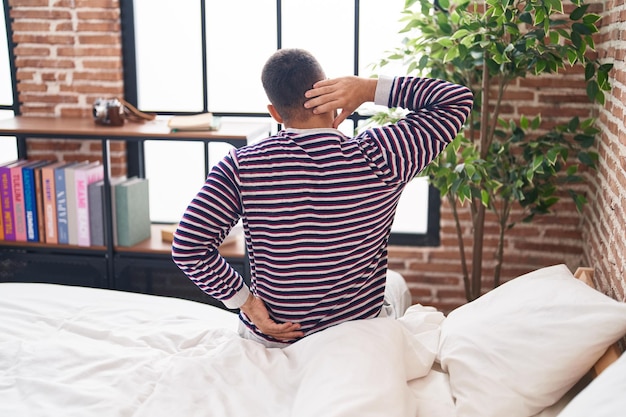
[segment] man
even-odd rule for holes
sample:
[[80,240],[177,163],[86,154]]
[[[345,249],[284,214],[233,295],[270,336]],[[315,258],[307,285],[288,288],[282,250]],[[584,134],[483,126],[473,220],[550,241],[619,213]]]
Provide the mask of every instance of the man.
[[[285,127],[282,131],[255,144],[234,150],[213,168],[202,188],[186,210],[174,236],[173,258],[177,265],[206,293],[220,300],[229,308],[240,308],[241,334],[271,347],[283,347],[302,337],[346,321],[379,317],[383,305],[387,264],[387,244],[397,204],[404,186],[453,140],[471,111],[472,95],[468,88],[439,80],[406,77],[369,79],[352,76],[328,80],[315,58],[304,50],[284,49],[276,52],[263,67],[262,82],[270,102],[268,109],[273,118]],[[410,110],[408,114],[396,124],[368,130],[353,138],[347,137],[335,128],[362,104],[368,102]],[[219,254],[218,246],[241,217],[251,266],[251,287],[247,288],[242,278]]]

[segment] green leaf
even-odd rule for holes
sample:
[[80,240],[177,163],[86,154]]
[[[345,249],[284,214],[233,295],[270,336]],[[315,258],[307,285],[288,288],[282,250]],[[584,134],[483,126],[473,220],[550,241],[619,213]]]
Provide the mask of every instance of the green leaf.
[[469,185],[465,184],[459,188],[458,193],[459,198],[462,204],[466,201],[471,199],[471,189]]
[[470,34],[470,32],[466,29],[460,29],[453,33],[452,36],[449,38],[454,40],[462,38]]
[[441,46],[446,47],[448,48],[453,46],[454,45],[453,41],[450,38],[444,37],[438,39],[437,44]]
[[572,165],[567,168],[566,172],[568,176],[572,176],[578,172],[578,166],[576,165]]
[[574,140],[575,140],[580,143],[580,144],[583,148],[587,148],[592,147],[595,141],[595,137],[589,135],[579,134],[574,136]]
[[527,24],[532,25],[533,23],[532,15],[528,12],[524,12],[519,15],[518,19],[522,22]]
[[422,69],[426,68],[427,65],[429,61],[429,57],[428,54],[423,54],[420,58],[417,65],[418,67],[418,68]]
[[594,161],[590,153],[582,151],[583,152],[579,152],[577,156],[579,161],[586,165],[590,166],[594,166]]
[[487,207],[489,206],[490,198],[488,191],[483,189],[482,191],[481,189],[481,201],[484,206]]
[[552,9],[561,13],[563,12],[563,8],[561,0],[551,0],[551,3]]
[[538,171],[541,166],[543,165],[544,161],[545,160],[543,156],[535,156],[534,160],[533,160],[531,169],[534,171]]
[[593,29],[589,27],[589,26],[582,23],[573,23],[572,26],[572,30],[577,33],[584,35],[589,35],[593,33],[594,33]]
[[449,23],[445,22],[439,23],[439,25],[442,32],[448,35],[452,33],[452,27]]
[[587,202],[587,200],[585,196],[581,194],[576,193],[570,190],[570,194],[576,206],[578,213],[582,212],[584,206]]
[[446,63],[451,61],[459,56],[459,48],[455,46],[453,46],[447,51],[444,57],[443,61],[446,62]]
[[572,20],[578,20],[582,18],[585,14],[590,4],[586,4],[579,7],[575,8],[572,12],[569,17]]
[[533,130],[535,130],[539,128],[541,123],[541,117],[542,116],[538,115],[532,120],[531,126]]
[[590,80],[587,84],[586,91],[589,99],[593,101],[596,100],[598,92],[600,92],[600,90],[598,84],[595,80]]
[[554,165],[556,162],[558,158],[559,154],[559,149],[555,147],[549,150],[546,155],[548,160],[551,165]]
[[567,51],[567,57],[570,64],[570,65],[574,65],[574,64],[577,60],[578,55],[577,55],[576,51],[569,49]]
[[579,128],[580,124],[580,119],[576,116],[569,121],[568,125],[568,129],[570,132],[574,132],[575,131]]
[[476,169],[474,165],[466,163],[467,164],[464,164],[465,171],[470,178],[473,177],[476,172]]
[[559,42],[560,36],[558,32],[556,31],[550,31],[549,34],[550,43],[553,44],[558,44]]
[[520,118],[520,126],[523,130],[527,130],[529,126],[529,122],[528,117],[527,119],[525,115],[522,115]]
[[534,25],[539,26],[543,23],[546,17],[546,15],[544,9],[540,8],[536,10],[535,14]]
[[591,62],[590,62],[586,64],[585,69],[585,81],[589,81],[595,74],[595,65]]
[[603,105],[605,104],[605,97],[603,91],[602,92],[601,90],[597,92],[595,97],[595,101],[600,104]]
[[576,48],[576,49],[580,49],[582,45],[582,38],[580,34],[578,32],[572,31],[571,35],[571,39],[572,43]]
[[535,68],[535,75],[537,75],[544,71],[545,70],[547,66],[547,62],[546,61],[542,59],[538,59]]
[[605,63],[607,64],[603,64],[598,68],[598,72],[602,72],[607,73],[613,68],[613,63]]
[[600,16],[596,14],[588,14],[583,17],[583,23],[588,24],[593,24],[602,18]]

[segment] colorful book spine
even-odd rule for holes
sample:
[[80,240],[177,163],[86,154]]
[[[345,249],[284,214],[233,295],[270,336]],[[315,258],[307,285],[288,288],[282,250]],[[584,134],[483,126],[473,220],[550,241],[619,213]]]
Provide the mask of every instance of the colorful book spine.
[[104,227],[105,220],[104,199],[104,181],[100,180],[88,185],[89,215],[90,238],[91,246],[105,246]]
[[57,226],[56,190],[55,183],[55,169],[60,167],[66,165],[66,162],[61,161],[46,166],[42,168],[41,173],[42,190],[43,210],[44,236],[44,241],[47,243],[58,243]]
[[22,166],[15,166],[11,168],[11,178],[13,202],[14,225],[15,231],[15,241],[27,241],[26,224],[25,209]]
[[26,234],[26,241],[33,242],[39,242],[39,233],[36,190],[35,177],[35,169],[43,164],[48,163],[47,161],[34,161],[33,163],[25,165],[22,169],[23,197],[24,205],[24,214]]
[[76,221],[77,227],[77,244],[80,246],[91,246],[90,235],[90,225],[88,185],[103,179],[104,172],[103,167],[100,163],[96,162],[82,167],[75,170],[74,174],[75,190]]
[[148,179],[140,178],[132,178],[125,182],[115,186],[116,202],[117,240],[118,246],[133,246],[151,236],[151,222],[149,208],[149,186]]
[[43,205],[43,201],[42,168],[48,164],[44,164],[36,168],[34,172],[35,176],[36,207],[38,224],[38,228],[39,242],[45,242],[45,229],[44,222]]
[[112,239],[114,247],[118,245],[117,229],[116,200],[116,187],[126,181],[127,181],[127,176],[118,176],[110,179],[109,183],[110,187],[111,203],[111,210],[112,218],[111,216],[112,224],[112,236],[108,236],[107,232],[109,231],[105,230],[105,239]]
[[76,189],[75,176],[76,170],[88,164],[88,162],[83,162],[69,167],[65,169],[65,188],[67,200],[66,205],[67,219],[68,241],[69,245],[78,245],[78,227],[76,207],[75,200],[76,202]]
[[68,244],[69,242],[67,207],[67,198],[65,182],[65,173],[67,168],[75,164],[76,163],[70,163],[70,164],[54,169],[55,175],[56,201],[57,209],[57,229],[58,243],[63,244]]
[[8,241],[16,241],[15,229],[15,225],[13,205],[13,194],[12,187],[11,168],[17,165],[24,164],[23,160],[18,162],[0,167],[0,186],[1,208],[4,232],[4,239]]

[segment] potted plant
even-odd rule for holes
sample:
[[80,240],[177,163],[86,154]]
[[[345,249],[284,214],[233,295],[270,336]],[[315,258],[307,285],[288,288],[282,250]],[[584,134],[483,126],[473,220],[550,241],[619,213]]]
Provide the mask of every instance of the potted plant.
[[[502,266],[505,234],[519,221],[531,221],[538,215],[548,213],[566,189],[580,211],[586,201],[584,195],[573,185],[584,180],[581,170],[595,167],[598,155],[592,150],[598,130],[593,119],[580,120],[576,117],[561,125],[545,127],[540,114],[527,114],[510,121],[501,117],[503,100],[508,87],[521,78],[581,68],[590,102],[604,104],[604,92],[610,89],[608,76],[613,64],[599,62],[593,50],[599,15],[590,12],[582,0],[574,0],[565,8],[560,0],[488,0],[481,2],[461,0],[407,0],[403,14],[405,41],[375,66],[383,66],[391,60],[402,60],[407,66],[407,73],[447,79],[472,88],[475,98],[474,109],[463,130],[455,140],[423,173],[450,204],[456,224],[466,299],[470,301],[480,296],[483,290],[482,270],[485,214],[492,211],[499,226],[499,241],[495,255],[494,286],[499,285]],[[468,266],[459,209],[464,203],[469,205],[473,235],[471,251],[471,272]],[[371,123],[385,123],[396,117],[393,111],[372,115]],[[517,205],[523,208],[523,218],[512,218],[512,210]]]

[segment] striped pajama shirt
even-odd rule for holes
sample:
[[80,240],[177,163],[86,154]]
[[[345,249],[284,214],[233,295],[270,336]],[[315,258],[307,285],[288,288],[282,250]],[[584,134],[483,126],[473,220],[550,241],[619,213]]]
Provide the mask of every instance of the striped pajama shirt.
[[[285,129],[257,143],[233,150],[211,170],[203,187],[187,208],[175,233],[172,252],[173,260],[200,289],[234,309],[243,304],[251,291],[265,302],[271,317],[278,322],[297,322],[306,335],[349,320],[373,318],[379,314],[383,301],[387,263],[387,244],[397,204],[404,186],[442,151],[454,138],[468,116],[472,105],[472,93],[465,87],[435,79],[409,77],[381,78],[376,89],[376,104],[407,109],[409,113],[396,124],[366,130],[355,137],[347,137],[335,129]],[[217,248],[240,218],[243,224],[251,271],[251,287],[247,287],[242,278],[220,255]],[[243,324],[267,341],[274,341],[271,337],[262,335],[244,315],[240,315]]]

